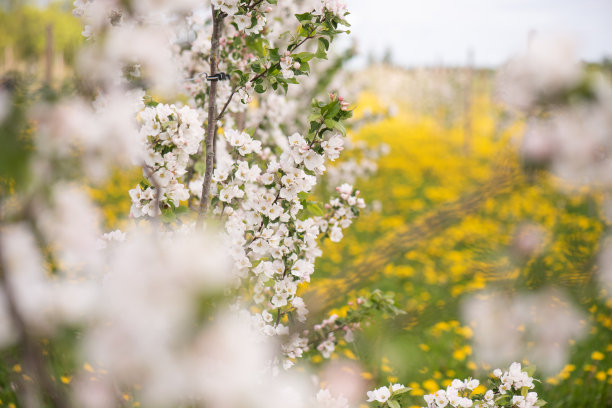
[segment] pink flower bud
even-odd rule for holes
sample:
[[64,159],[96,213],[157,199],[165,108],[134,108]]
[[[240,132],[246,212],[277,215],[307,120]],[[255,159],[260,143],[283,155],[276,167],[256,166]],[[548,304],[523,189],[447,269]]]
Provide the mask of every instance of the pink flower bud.
[[298,69],[300,69],[301,65],[300,63],[296,61],[295,63],[294,61],[293,68],[297,70]]
[[361,305],[363,303],[363,299],[362,298],[358,298],[356,301],[358,305]]
[[342,102],[343,100],[344,102],[344,97],[339,96],[338,99],[338,100]]
[[290,51],[286,51],[285,54],[285,56],[290,56],[291,55]]

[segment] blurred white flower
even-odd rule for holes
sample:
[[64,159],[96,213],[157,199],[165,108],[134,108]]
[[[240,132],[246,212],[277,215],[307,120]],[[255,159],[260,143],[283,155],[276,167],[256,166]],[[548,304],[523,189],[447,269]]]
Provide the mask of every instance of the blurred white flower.
[[537,36],[532,39],[526,52],[513,58],[499,71],[499,90],[504,101],[510,105],[522,109],[526,109],[541,98],[552,95],[577,84],[581,77],[581,68],[577,56],[574,43],[568,37],[558,36]]
[[462,310],[463,318],[474,330],[474,354],[478,361],[493,365],[503,365],[511,361],[525,358],[534,363],[544,372],[550,374],[557,372],[567,362],[570,342],[580,340],[587,333],[587,324],[584,316],[563,293],[555,289],[546,289],[538,292],[518,295],[511,298],[498,293],[487,293],[476,295],[464,303]]

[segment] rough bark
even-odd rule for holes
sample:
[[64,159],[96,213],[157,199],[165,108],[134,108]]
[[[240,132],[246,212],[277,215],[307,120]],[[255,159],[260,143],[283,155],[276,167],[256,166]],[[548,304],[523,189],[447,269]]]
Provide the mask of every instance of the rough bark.
[[[216,98],[218,81],[212,80],[210,84],[208,100],[208,120],[205,143],[206,145],[206,163],[205,175],[202,188],[202,193],[196,226],[198,228],[202,227],[207,213],[209,201],[209,195],[215,158],[214,143],[217,128],[216,123]],[[213,29],[211,41],[210,64],[210,76],[216,75],[217,70],[219,47],[219,42],[223,17],[222,13],[218,12],[211,6],[213,23]]]

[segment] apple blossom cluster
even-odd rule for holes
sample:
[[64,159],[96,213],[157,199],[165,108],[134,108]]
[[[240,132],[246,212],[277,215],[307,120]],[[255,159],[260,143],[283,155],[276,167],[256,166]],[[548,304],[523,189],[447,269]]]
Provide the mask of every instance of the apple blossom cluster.
[[352,324],[350,328],[348,324],[340,328],[336,322],[338,318],[338,314],[332,314],[328,319],[324,319],[320,324],[316,324],[313,328],[315,333],[323,339],[316,347],[316,348],[324,358],[330,358],[335,349],[335,347],[337,340],[335,334],[336,331],[341,330],[345,332],[344,337],[345,341],[349,342],[353,342],[354,340],[353,330],[359,328],[359,323]]
[[343,17],[347,12],[347,6],[345,0],[318,0],[318,4],[316,4],[315,9],[317,13],[321,14],[325,11],[329,11],[339,17]]
[[240,0],[212,0],[211,3],[214,8],[223,12],[231,16],[232,16],[238,12],[238,5],[240,2]]
[[329,359],[335,350],[338,341],[337,334],[340,333],[345,342],[352,343],[355,338],[355,332],[361,330],[362,324],[369,324],[368,319],[372,317],[376,312],[381,312],[390,316],[395,316],[405,313],[395,305],[395,302],[393,293],[384,293],[379,290],[375,290],[365,296],[357,298],[347,303],[348,309],[345,315],[341,317],[334,313],[320,323],[313,326],[312,332],[306,332],[305,335],[310,335],[310,340],[309,344],[313,345],[323,358]]
[[37,154],[47,159],[40,160],[33,170],[42,180],[52,175],[44,165],[51,156],[61,163],[78,165],[90,179],[101,180],[105,178],[111,165],[126,166],[141,158],[141,148],[138,136],[138,126],[135,117],[144,106],[143,100],[144,92],[139,89],[122,90],[114,89],[109,92],[99,93],[93,102],[78,97],[60,101],[54,105],[45,104],[37,107],[30,115],[36,120],[38,131],[34,140]]
[[342,230],[348,228],[351,224],[353,219],[358,213],[354,208],[361,209],[365,208],[365,203],[362,198],[358,198],[359,190],[354,190],[352,185],[345,183],[335,189],[339,194],[338,198],[331,199],[324,207],[329,211],[325,215],[317,220],[320,226],[321,232],[328,236],[332,242],[339,242],[343,236]]
[[99,249],[105,249],[110,244],[114,242],[124,242],[126,239],[126,233],[118,229],[113,231],[103,234],[101,238],[98,242]]
[[318,403],[320,408],[349,408],[349,403],[348,399],[341,394],[335,397],[327,388],[323,388],[319,390],[316,396],[317,403]]
[[[424,396],[424,398],[428,405],[428,408],[440,408],[448,406],[466,408],[472,407],[474,403],[470,396],[479,384],[479,380],[475,379],[467,379],[463,381],[455,379],[447,386],[446,390],[440,390],[435,393]],[[492,392],[485,394],[485,401],[492,400]]]
[[497,369],[493,371],[494,376],[499,378],[502,383],[499,388],[501,394],[511,390],[520,390],[524,387],[530,389],[534,388],[533,379],[527,371],[522,371],[521,364],[516,362],[512,363],[508,371],[502,373],[501,369]]
[[328,167],[327,177],[331,185],[337,185],[344,181],[352,184],[356,183],[358,179],[365,178],[375,174],[378,169],[377,161],[388,154],[390,150],[389,146],[385,144],[381,144],[377,146],[370,146],[364,141],[354,141],[346,140],[345,147],[348,151],[346,157],[334,165]]
[[291,52],[286,51],[284,56],[280,58],[280,65],[282,76],[288,79],[294,78],[295,74],[293,70],[296,69],[297,71],[300,67],[300,63],[296,61],[294,62],[291,56]]
[[199,121],[197,111],[186,106],[179,109],[173,105],[159,104],[154,107],[147,107],[140,113],[141,125],[140,132],[146,151],[143,173],[149,185],[143,188],[140,184],[129,192],[132,202],[130,215],[136,218],[147,216],[153,217],[161,214],[161,208],[177,208],[180,202],[189,200],[189,190],[178,180],[186,173],[191,155],[197,153],[201,142],[204,136],[204,131]]
[[404,385],[397,383],[391,384],[387,387],[386,386],[375,389],[367,392],[367,402],[373,402],[375,401],[383,404],[389,402],[390,398],[395,397],[411,390],[412,389],[404,386]]
[[520,363],[514,362],[506,372],[499,369],[493,371],[492,389],[486,390],[484,394],[474,392],[481,383],[476,379],[454,380],[447,386],[446,390],[440,390],[433,394],[423,396],[428,408],[442,408],[446,407],[463,408],[477,407],[486,408],[533,408],[545,405],[544,401],[538,399],[537,393],[528,390],[534,389],[534,380],[527,371],[523,371]]
[[[245,132],[230,130],[225,133],[226,144],[232,150],[226,157],[220,156],[218,165],[213,174],[213,191],[219,214],[228,216],[225,226],[227,242],[235,262],[235,269],[238,279],[251,279],[253,286],[252,298],[255,303],[271,309],[277,309],[277,317],[281,313],[280,308],[288,307],[296,316],[299,321],[304,321],[307,310],[301,298],[296,297],[297,287],[304,282],[309,282],[314,269],[314,260],[322,253],[316,243],[331,221],[335,239],[339,239],[336,230],[348,226],[352,218],[364,204],[349,185],[342,186],[341,195],[326,217],[318,207],[306,201],[305,196],[316,184],[315,174],[322,174],[325,170],[325,159],[336,158],[341,145],[336,135],[321,143],[309,143],[298,133],[289,136],[289,147],[280,157],[278,161],[272,156],[263,170],[255,163],[249,165],[249,161],[261,154],[261,144]],[[268,312],[257,318],[257,323],[266,322],[262,327],[267,334],[274,334],[285,331],[282,324],[272,322],[272,313]],[[309,212],[318,210],[322,216],[308,217]],[[239,159],[231,160],[232,155]]]

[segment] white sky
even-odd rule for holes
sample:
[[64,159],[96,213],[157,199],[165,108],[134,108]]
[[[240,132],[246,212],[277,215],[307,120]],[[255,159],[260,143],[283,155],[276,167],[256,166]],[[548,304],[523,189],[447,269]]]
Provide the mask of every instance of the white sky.
[[580,57],[586,60],[600,60],[606,55],[612,57],[612,0],[346,0],[351,14],[347,20],[352,24],[350,37],[357,40],[361,55],[355,65],[363,65],[370,53],[380,58],[387,48],[391,49],[394,62],[404,66],[427,65],[465,65],[469,49],[473,50],[475,63],[480,66],[494,66],[503,62],[511,55],[524,49],[530,32],[541,34],[563,34],[574,39],[578,47]]

